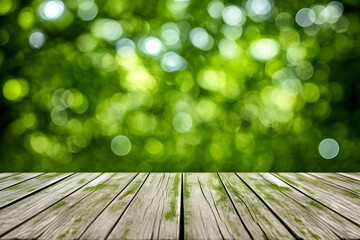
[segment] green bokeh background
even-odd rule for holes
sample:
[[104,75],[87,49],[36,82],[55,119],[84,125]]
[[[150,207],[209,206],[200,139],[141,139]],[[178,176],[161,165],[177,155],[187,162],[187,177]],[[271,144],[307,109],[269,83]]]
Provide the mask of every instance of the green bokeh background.
[[[65,11],[58,19],[48,20],[41,18],[41,1],[0,0],[0,65],[1,99],[0,171],[360,171],[360,110],[359,105],[360,81],[360,2],[353,0],[342,1],[343,13],[335,22],[315,23],[303,28],[294,20],[297,13],[302,8],[326,7],[329,1],[275,1],[271,10],[266,16],[252,16],[246,1],[223,1],[224,6],[235,5],[243,9],[246,21],[238,26],[229,27],[223,19],[211,17],[208,11],[210,1],[138,0],[120,0],[96,1],[98,12],[93,19],[85,22],[80,6],[84,1],[63,0]],[[165,71],[161,63],[165,53],[170,51],[179,54],[186,62],[186,67],[174,72]],[[189,37],[191,30],[198,27],[204,28],[214,41],[206,50],[197,48]],[[272,39],[277,49],[276,56],[261,60],[252,50],[261,39]],[[340,150],[336,157],[327,160],[319,154],[319,143],[326,138],[332,138],[339,144]],[[162,40],[162,51],[154,57],[142,49],[142,42],[150,35]],[[131,39],[137,47],[133,54],[117,53],[116,43],[123,38]],[[122,143],[111,148],[111,141],[118,135],[126,136],[131,142],[131,151],[122,157],[113,152],[124,152]],[[179,34],[179,40],[172,46],[163,34],[164,24],[172,22]],[[33,32],[42,32],[46,38],[44,45],[37,48],[28,43]],[[120,26],[121,36],[110,39],[119,29],[108,32],[102,30],[106,22]],[[267,55],[261,48],[259,53]]]

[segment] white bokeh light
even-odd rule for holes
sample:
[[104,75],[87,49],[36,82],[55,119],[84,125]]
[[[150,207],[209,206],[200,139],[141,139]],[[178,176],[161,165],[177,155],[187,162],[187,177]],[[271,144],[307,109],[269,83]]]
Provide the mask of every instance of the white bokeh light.
[[336,23],[342,15],[344,6],[343,8],[343,6],[342,3],[335,1],[333,1],[328,4],[326,8],[329,13],[329,19],[328,17],[327,22],[333,24],[331,23]]
[[135,52],[136,46],[134,42],[130,39],[126,38],[123,38],[117,41],[115,46],[116,48],[117,54],[122,57],[128,57],[134,54]]
[[65,11],[65,7],[63,2],[59,0],[49,0],[51,1],[46,1],[40,4],[39,9],[38,9],[40,17],[45,20],[54,20],[58,19],[63,15]]
[[119,22],[116,21],[111,19],[97,19],[94,23],[91,28],[91,31],[93,35],[99,38],[103,38],[109,41],[114,41],[120,38],[122,34],[122,27]]
[[163,24],[161,28],[161,37],[164,42],[166,46],[174,48],[180,47],[181,40],[180,39],[180,30],[177,24],[170,22]]
[[222,14],[223,11],[225,7],[223,3],[219,1],[213,1],[209,3],[207,8],[209,15],[213,18],[221,18]]
[[222,15],[224,22],[228,24],[229,25],[236,25],[243,24],[245,20],[245,17],[243,12],[239,7],[235,6],[232,5],[227,7],[223,10]]
[[200,49],[203,50],[209,50],[213,47],[214,43],[214,39],[209,35],[205,29],[199,27],[191,30],[190,35],[190,39],[192,43],[195,47]]
[[119,156],[123,156],[127,155],[130,151],[132,146],[131,142],[128,137],[127,137],[123,135],[119,135],[119,136],[114,137],[111,142],[111,149],[113,152],[115,154]]
[[251,18],[255,21],[262,21],[267,19],[270,18],[273,6],[273,1],[271,0],[248,0],[245,6],[249,16]]
[[316,19],[316,15],[314,11],[312,9],[308,8],[304,8],[300,10],[299,10],[296,15],[295,19],[297,24],[302,27],[308,27],[315,23]]
[[218,45],[221,56],[227,59],[233,58],[237,54],[237,50],[238,46],[237,46],[236,42],[233,41],[225,38],[223,39],[221,39]]
[[326,159],[330,159],[334,158],[338,155],[339,151],[339,145],[335,140],[330,138],[325,138],[327,139],[323,139],[320,143],[318,149],[321,156]]
[[31,34],[29,38],[29,43],[32,48],[36,49],[40,49],[44,44],[46,40],[46,36],[41,32],[40,31],[36,31]]
[[250,55],[254,58],[261,61],[265,61],[269,60],[273,58],[279,53],[280,47],[279,43],[276,40],[264,38],[251,43],[250,48],[249,46]]
[[144,44],[144,49],[147,54],[154,56],[158,55],[161,52],[162,48],[162,44],[160,40],[157,38],[152,36],[147,38],[146,37]]
[[180,71],[186,68],[187,64],[186,60],[175,52],[169,52],[165,54],[164,55],[161,60],[161,67],[167,72],[173,72]]
[[84,1],[80,3],[78,9],[78,16],[84,21],[89,21],[95,18],[98,13],[98,8],[96,4],[92,1]]
[[191,127],[192,129],[193,122],[191,117],[189,114],[185,113],[181,112],[183,113],[178,113],[173,119],[173,126],[176,131],[180,133],[184,133],[190,131]]

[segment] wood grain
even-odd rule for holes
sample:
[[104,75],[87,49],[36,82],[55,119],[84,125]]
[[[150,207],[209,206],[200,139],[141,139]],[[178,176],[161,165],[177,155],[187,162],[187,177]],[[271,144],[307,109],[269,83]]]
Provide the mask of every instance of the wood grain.
[[346,177],[347,177],[351,179],[353,179],[359,181],[360,181],[360,174],[358,173],[335,173]]
[[74,192],[79,189],[87,183],[101,174],[99,173],[78,173],[54,185],[28,197],[21,201],[15,203],[1,210],[0,211],[0,237],[11,230],[14,229],[22,223],[26,221],[35,216],[49,207],[61,201],[65,197],[70,195]]
[[41,175],[20,183],[11,187],[5,189],[0,192],[0,209],[4,208],[10,204],[20,200],[29,196],[38,191],[40,191],[45,188],[71,175],[71,173],[46,173],[48,174]]
[[292,235],[285,227],[272,213],[251,190],[233,173],[219,173],[221,179],[239,214],[242,218],[244,223],[254,239],[295,239]]
[[227,195],[217,174],[215,173],[186,173],[184,179],[183,187],[184,195],[184,223],[185,239],[250,239],[249,234],[236,212],[236,211]]
[[82,239],[103,239],[110,234],[111,231],[124,212],[127,207],[139,190],[149,174],[147,173],[139,173],[133,181],[112,201],[100,215],[96,218],[80,237]]
[[0,180],[1,180],[10,176],[14,176],[19,173],[15,172],[7,172],[9,173],[3,172],[5,173],[0,173]]
[[2,190],[8,188],[25,181],[40,175],[44,173],[20,173],[13,176],[7,177],[6,177],[0,180],[0,190]]
[[309,174],[316,177],[320,179],[327,184],[332,186],[349,192],[358,196],[360,196],[360,181],[355,180],[338,174],[332,173],[307,173]]
[[91,222],[97,217],[113,198],[117,196],[120,191],[137,175],[133,173],[124,173],[120,174],[108,173],[104,173],[71,195],[67,197],[53,207],[49,208],[21,226],[5,236],[7,238],[14,238],[31,239],[35,238],[50,239],[56,239],[71,238],[69,239],[79,238],[80,236]]
[[0,173],[0,184],[3,188],[0,192],[0,239],[295,239],[360,239],[360,188],[359,173],[182,173]]
[[179,239],[180,219],[180,209],[181,173],[151,173],[131,203],[113,229],[108,237],[110,239]]
[[341,238],[350,239],[354,239],[360,235],[359,228],[344,218],[324,207],[285,183],[281,180],[269,173],[239,173],[239,175],[257,194],[288,227],[298,238],[309,239],[337,239]]
[[287,182],[295,188],[303,192],[312,198],[335,211],[340,215],[344,216],[360,225],[360,196],[345,190],[337,188],[328,183],[327,182],[306,173],[279,173],[275,175]]

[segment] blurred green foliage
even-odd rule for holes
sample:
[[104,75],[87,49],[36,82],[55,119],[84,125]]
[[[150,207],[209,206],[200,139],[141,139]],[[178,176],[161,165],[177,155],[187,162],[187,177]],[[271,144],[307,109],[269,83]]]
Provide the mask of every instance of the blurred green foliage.
[[1,120],[0,171],[360,171],[360,110],[359,106],[360,86],[360,28],[359,1],[353,0],[338,2],[306,0],[302,1],[242,0],[238,1],[142,0],[114,0],[102,1],[80,0],[56,0],[40,1],[0,0],[0,40]]

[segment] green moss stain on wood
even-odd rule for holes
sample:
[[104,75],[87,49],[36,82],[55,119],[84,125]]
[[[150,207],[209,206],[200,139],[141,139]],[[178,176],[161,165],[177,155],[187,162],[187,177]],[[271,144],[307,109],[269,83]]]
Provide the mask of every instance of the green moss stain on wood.
[[76,219],[75,218],[74,223],[80,223],[82,220],[82,218],[80,217]]
[[281,177],[280,178],[284,179],[284,180],[294,186],[299,187],[299,185],[293,181],[288,178],[281,175],[277,175]]
[[280,191],[290,191],[291,193],[292,190],[290,188],[282,186],[277,186],[279,185],[273,184],[272,183],[269,185],[272,189]]
[[32,188],[28,190],[26,191],[28,192],[32,192],[36,190],[36,188]]
[[143,181],[139,179],[137,180],[136,180],[134,184],[127,190],[126,189],[125,193],[118,197],[120,198],[117,199],[121,200],[127,196],[136,192],[140,186],[142,182]]
[[178,188],[180,181],[180,175],[179,173],[175,176],[173,185],[170,192],[170,196],[171,200],[170,201],[170,208],[167,212],[165,216],[166,220],[171,220],[176,217],[176,206],[178,199],[178,197],[179,193]]
[[126,197],[131,194],[133,194],[137,191],[140,186],[142,182],[142,180],[140,179],[138,179],[130,186],[129,187],[125,192],[118,197],[118,201],[111,205],[109,209],[109,210],[111,213],[115,213],[122,209],[125,204],[122,200]]
[[316,239],[320,239],[320,235],[319,237],[318,235],[314,233],[309,230],[308,231],[308,232],[312,237]]
[[97,184],[99,185],[84,188],[83,191],[94,191],[103,189],[105,186],[105,184]]
[[309,204],[317,208],[318,209],[323,210],[324,208],[322,205],[314,201],[310,201]]
[[62,234],[61,234],[56,238],[59,239],[63,239],[69,234],[69,230],[68,230]]
[[54,205],[53,208],[53,209],[57,209],[67,204],[66,203],[65,201],[60,201],[60,202]]
[[19,190],[25,187],[24,185],[18,184],[20,185],[15,185],[4,190],[14,191],[12,190]]
[[215,173],[211,174],[211,177],[209,177],[208,182],[212,189],[215,190],[219,197],[220,198],[216,200],[216,203],[219,203],[224,202],[228,200],[228,197],[226,193],[224,188],[220,182],[220,180],[217,174],[216,173],[214,174]]
[[186,174],[184,174],[183,187],[183,197],[186,199],[190,197],[190,193],[188,184],[186,180]]
[[86,181],[86,179],[82,179],[78,181],[78,184],[84,184]]
[[63,174],[64,173],[55,173],[53,174],[48,174],[42,175],[37,178],[40,180],[46,180],[54,178]]

